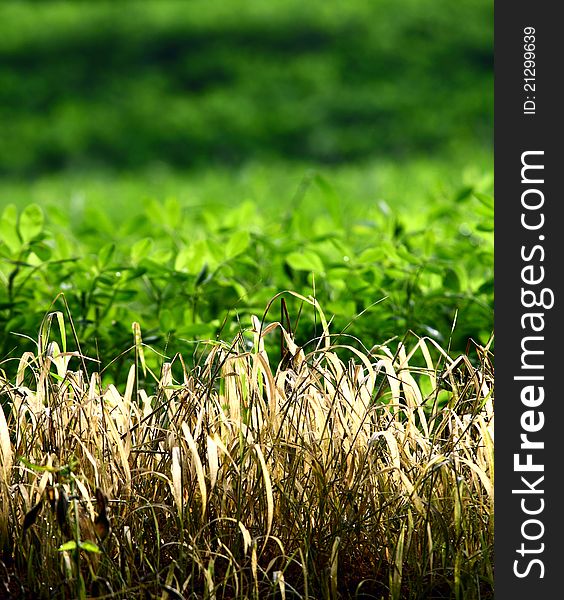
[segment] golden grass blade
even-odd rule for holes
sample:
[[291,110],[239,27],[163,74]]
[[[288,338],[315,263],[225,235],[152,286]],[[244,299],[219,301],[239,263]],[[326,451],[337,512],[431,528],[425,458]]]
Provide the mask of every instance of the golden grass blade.
[[19,358],[15,385],[18,389],[23,384],[25,377],[25,372],[27,368],[31,366],[34,362],[38,362],[35,356],[32,352],[26,352]]
[[134,342],[135,350],[141,364],[144,376],[146,376],[147,368],[144,353],[140,323],[135,322],[131,324],[134,338]]
[[210,477],[210,492],[214,488],[216,483],[219,469],[219,460],[218,445],[213,438],[212,439],[208,434],[207,439],[207,448],[208,462]]
[[267,528],[263,550],[266,545],[271,532],[274,515],[274,498],[271,480],[270,476],[263,453],[259,445],[255,443],[254,448],[259,459],[261,466],[265,489],[267,505]]
[[461,458],[460,461],[468,466],[471,470],[477,474],[489,498],[493,498],[494,491],[493,490],[493,483],[488,475],[480,466],[465,458]]
[[130,408],[133,396],[133,392],[135,383],[135,365],[131,365],[128,374],[125,392],[123,397],[124,409],[125,412],[128,412]]
[[[55,455],[51,454],[47,458],[46,465],[47,469],[43,473],[40,478],[35,477],[31,487],[32,495],[33,498],[33,491],[36,484],[37,484],[37,490],[36,495],[37,499],[42,497],[48,484],[52,482],[53,478],[51,468],[53,466],[54,456]],[[36,483],[39,478],[39,484]]]
[[172,447],[171,473],[172,483],[172,489],[175,502],[177,506],[178,512],[181,518],[183,514],[183,505],[182,482],[182,472],[180,460],[180,448],[177,446]]
[[401,530],[396,545],[393,566],[390,579],[390,596],[391,600],[400,600],[401,596],[401,589],[403,572],[404,556],[405,525]]
[[[9,494],[9,488],[12,477],[11,470],[12,472],[13,459],[10,436],[3,408],[0,404],[0,463],[1,469],[0,494],[3,498],[7,498]],[[3,500],[0,515],[0,543],[4,544],[7,538],[9,511],[9,506],[8,502]]]
[[13,461],[12,449],[11,445],[10,434],[4,412],[3,408],[0,405],[0,454],[2,470],[2,477],[5,482],[9,482],[11,478],[10,472],[12,467]]
[[131,490],[131,471],[129,465],[128,456],[120,435],[108,410],[105,408],[107,412],[105,421],[109,429],[110,439],[114,445],[120,458],[120,462],[124,477],[124,488],[123,492],[127,497]]
[[338,556],[339,550],[340,538],[338,535],[334,540],[331,552],[330,565],[330,580],[331,596],[332,600],[338,600]]
[[217,596],[212,574],[214,570],[214,561],[212,558],[209,565],[207,569],[203,569],[203,574],[205,578],[206,587],[204,596],[205,600],[216,600]]
[[241,521],[238,521],[238,526],[243,536],[244,546],[244,554],[246,555],[248,551],[252,544],[252,539],[249,531],[248,530]]
[[203,467],[196,444],[186,422],[182,422],[181,428],[190,451],[192,455],[193,462],[195,469],[199,488],[201,496],[202,508],[202,519],[204,519],[207,507],[207,491]]
[[278,587],[280,591],[280,595],[282,600],[286,600],[286,585],[283,571],[273,571],[273,581]]
[[251,557],[251,568],[253,583],[253,596],[255,600],[260,600],[259,595],[258,565],[258,559],[256,542],[253,542],[252,546]]

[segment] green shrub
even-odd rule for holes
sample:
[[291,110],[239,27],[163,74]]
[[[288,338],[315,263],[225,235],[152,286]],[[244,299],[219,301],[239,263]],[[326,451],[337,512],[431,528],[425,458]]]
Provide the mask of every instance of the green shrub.
[[[136,196],[111,213],[104,205],[73,200],[68,205],[47,204],[47,220],[38,204],[18,210],[12,204],[6,207],[0,217],[0,326],[3,332],[0,356],[9,357],[16,350],[33,349],[32,343],[9,332],[33,336],[38,321],[46,310],[69,308],[85,353],[92,357],[114,357],[131,345],[130,322],[139,321],[152,344],[166,354],[166,346],[228,335],[249,324],[250,315],[261,311],[272,296],[287,288],[317,297],[333,320],[332,330],[366,340],[387,339],[411,329],[419,335],[426,335],[463,353],[470,338],[485,344],[493,328],[493,242],[491,229],[494,214],[491,198],[480,193],[482,183],[424,196],[411,210],[393,208],[383,200],[369,202],[341,192],[328,178],[311,171],[289,203],[274,199],[269,206],[258,199],[235,203],[224,182],[224,197],[216,203],[199,203],[197,196],[182,202],[174,198],[133,203]],[[310,340],[320,333],[313,314],[305,313],[289,325],[301,341]],[[288,300],[291,315],[300,313],[299,302]],[[281,318],[278,303],[267,318]],[[367,170],[361,170],[358,177],[366,184]],[[119,369],[123,361],[118,359],[111,368]],[[62,292],[65,296],[52,305],[54,298]]]

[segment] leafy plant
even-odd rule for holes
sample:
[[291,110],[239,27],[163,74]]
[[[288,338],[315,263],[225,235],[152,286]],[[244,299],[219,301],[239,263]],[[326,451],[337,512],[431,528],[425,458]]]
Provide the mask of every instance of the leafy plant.
[[[126,323],[140,322],[150,343],[166,354],[166,345],[213,338],[235,332],[277,292],[288,288],[315,295],[332,317],[334,331],[364,339],[390,338],[408,328],[420,335],[430,335],[441,343],[448,339],[453,349],[463,353],[470,338],[486,344],[491,332],[493,296],[492,275],[493,249],[491,232],[484,232],[485,216],[477,211],[487,197],[470,185],[454,192],[454,199],[439,199],[421,212],[418,223],[382,203],[362,208],[341,197],[328,180],[316,175],[306,179],[300,196],[284,208],[266,210],[250,200],[233,207],[195,206],[170,198],[165,202],[145,201],[143,211],[115,225],[101,209],[86,207],[82,221],[71,224],[69,216],[59,212],[44,223],[42,208],[33,204],[23,209],[18,219],[16,208],[9,204],[2,212],[0,254],[0,324],[4,331],[2,353],[5,357],[15,345],[13,331],[32,337],[34,325],[59,294],[65,294],[52,307],[72,314],[84,352],[94,360],[130,348],[131,332]],[[309,340],[320,334],[313,315],[305,315],[294,328],[298,339]],[[120,370],[125,357],[119,358],[109,368]],[[18,344],[33,350],[32,344],[19,337]],[[152,356],[152,368],[158,370],[158,356]],[[289,309],[297,315],[299,307],[295,300]]]

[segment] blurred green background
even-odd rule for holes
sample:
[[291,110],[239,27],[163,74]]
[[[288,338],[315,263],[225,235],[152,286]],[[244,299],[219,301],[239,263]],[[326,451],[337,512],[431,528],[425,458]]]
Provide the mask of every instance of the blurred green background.
[[[233,331],[252,312],[260,314],[271,295],[286,287],[311,294],[316,273],[316,292],[338,331],[354,321],[349,330],[369,345],[412,329],[463,351],[471,337],[485,344],[493,326],[493,252],[491,203],[493,158],[493,2],[489,0],[374,0],[370,1],[232,0],[224,3],[167,1],[122,2],[3,2],[0,6],[0,212],[0,324],[4,336],[0,356],[16,356],[27,343],[10,332],[35,336],[41,319],[56,294],[63,289],[89,351],[113,358],[131,342],[131,320],[139,320],[156,345]],[[313,316],[301,324],[306,337],[314,331]],[[388,298],[367,316],[356,318],[375,301]],[[42,207],[22,212],[32,202]],[[457,330],[449,332],[458,313]]]
[[142,2],[3,2],[0,11],[0,167],[3,176],[33,176],[58,170],[94,168],[139,169],[162,163],[181,168],[214,164],[237,165],[250,159],[303,160],[335,164],[380,156],[404,158],[416,153],[452,152],[491,145],[493,104],[492,71],[492,2],[481,0],[385,0],[336,2],[283,0],[276,2],[231,0],[222,2],[151,0]]

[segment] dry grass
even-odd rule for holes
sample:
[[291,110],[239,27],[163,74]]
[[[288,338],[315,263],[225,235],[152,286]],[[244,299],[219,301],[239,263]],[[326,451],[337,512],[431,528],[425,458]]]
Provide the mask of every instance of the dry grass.
[[[60,345],[49,341],[48,327],[42,327],[37,356],[23,355],[15,382],[0,377],[1,534],[3,551],[0,573],[13,597],[212,598],[482,598],[491,597],[493,585],[493,376],[488,348],[476,347],[472,362],[465,356],[453,360],[430,340],[407,337],[405,342],[374,347],[369,353],[331,345],[327,329],[316,349],[306,354],[277,323],[264,327],[255,319],[251,351],[242,334],[232,345],[214,343],[199,366],[188,369],[180,356],[164,364],[153,393],[140,388],[136,373],[144,368],[140,330],[136,330],[137,359],[124,386],[102,386],[97,372],[89,375],[79,354],[67,352],[64,336]],[[290,354],[278,365],[271,364],[264,337],[281,333]]]

